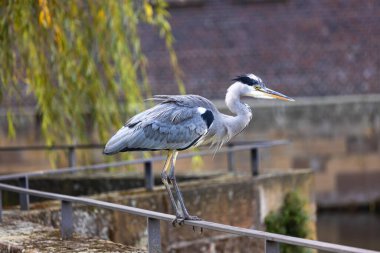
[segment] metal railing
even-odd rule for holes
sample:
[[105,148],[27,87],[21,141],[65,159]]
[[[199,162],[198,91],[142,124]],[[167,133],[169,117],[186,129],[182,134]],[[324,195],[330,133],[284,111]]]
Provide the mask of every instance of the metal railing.
[[[58,145],[50,146],[42,145],[20,146],[16,146],[0,147],[0,152],[5,152],[40,151],[64,150],[67,151],[67,155],[68,167],[76,167],[77,163],[76,150],[83,149],[103,149],[105,145],[103,144],[79,144],[77,145]],[[231,151],[228,157],[228,167],[231,172],[233,169],[233,156]],[[229,143],[227,147],[232,147],[238,145],[244,145],[252,142],[246,141],[248,142],[241,142]],[[268,143],[268,141],[258,142],[259,143],[264,143],[264,142]],[[273,144],[276,145],[278,144]]]
[[69,167],[75,167],[76,165],[76,150],[81,149],[103,149],[105,145],[101,144],[79,144],[77,145],[56,145],[52,146],[40,145],[22,146],[18,146],[0,147],[0,152],[9,152],[30,151],[44,151],[59,150],[63,150],[67,151],[67,158]]
[[[135,215],[142,216],[147,218],[148,243],[148,253],[157,253],[162,252],[160,229],[160,221],[172,222],[175,216],[167,214],[148,210],[86,198],[64,195],[22,188],[0,183],[0,223],[2,220],[2,202],[1,195],[2,191],[7,191],[16,192],[20,194],[26,194],[49,199],[61,201],[61,220],[60,227],[62,239],[68,239],[72,238],[74,229],[73,222],[73,205],[74,203],[123,212]],[[237,227],[206,221],[195,221],[185,220],[184,225],[196,227],[243,236],[251,237],[265,240],[265,253],[280,253],[279,243],[283,243],[320,250],[343,253],[380,253],[377,251],[369,250],[352,247],[329,243],[299,238],[267,232],[251,229]]]
[[[20,186],[27,189],[29,188],[29,179],[33,177],[49,175],[53,175],[91,170],[104,170],[113,167],[119,167],[129,165],[144,164],[144,174],[145,188],[149,191],[153,189],[154,185],[153,162],[162,161],[167,158],[163,156],[156,156],[156,157],[117,162],[96,164],[94,165],[74,167],[70,167],[53,170],[44,170],[25,173],[18,173],[0,176],[0,181],[11,180],[18,180]],[[178,155],[178,159],[190,158],[196,156],[212,155],[222,153],[227,153],[228,172],[235,172],[234,159],[234,153],[237,151],[250,150],[251,170],[251,175],[256,177],[259,173],[259,149],[272,147],[280,145],[284,145],[290,142],[286,140],[275,140],[273,141],[238,142],[240,143],[230,144],[226,147],[224,147],[217,151],[207,150],[182,154]],[[25,193],[20,193],[20,206],[21,210],[29,210],[29,195]],[[34,147],[35,148],[43,148],[39,146]],[[57,146],[60,147],[70,147],[68,146]],[[80,147],[88,147],[83,145]],[[11,150],[9,147],[7,151]]]

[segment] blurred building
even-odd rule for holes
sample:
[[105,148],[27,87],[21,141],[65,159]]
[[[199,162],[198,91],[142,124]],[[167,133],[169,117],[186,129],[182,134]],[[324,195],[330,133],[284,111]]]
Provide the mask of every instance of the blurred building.
[[[170,0],[171,6],[169,10],[172,17],[170,20],[176,41],[175,46],[181,67],[184,73],[184,80],[188,93],[195,93],[214,99],[223,98],[231,79],[238,74],[253,72],[261,77],[271,87],[292,96],[308,96],[380,93],[380,43],[380,2],[375,0],[328,0],[324,1],[306,0]],[[163,41],[156,38],[157,34],[148,28],[143,30],[143,47],[149,59],[149,72],[154,94],[178,94]]]

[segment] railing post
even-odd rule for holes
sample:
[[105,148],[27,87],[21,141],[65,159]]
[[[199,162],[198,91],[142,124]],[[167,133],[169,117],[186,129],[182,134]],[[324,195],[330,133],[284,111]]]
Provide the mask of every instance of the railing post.
[[2,222],[2,191],[0,188],[0,222]]
[[[20,209],[25,211],[29,209],[29,195],[26,193],[20,193],[19,195]],[[19,183],[20,187],[22,187],[26,189],[29,189],[29,181],[27,176],[24,177],[20,178],[19,179]]]
[[62,200],[61,203],[61,236],[63,240],[66,240],[72,238],[73,230],[73,216],[72,203],[67,201]]
[[161,245],[160,228],[160,221],[156,219],[150,218],[148,218],[148,252],[151,253],[161,253],[162,251]]
[[227,158],[228,168],[228,172],[233,172],[235,171],[234,162],[234,154],[232,150],[231,149],[233,148],[233,144],[231,143],[229,143],[228,146]]
[[154,178],[152,166],[152,161],[148,161],[144,162],[144,168],[145,182],[145,186],[146,190],[151,191],[153,190],[154,184]]
[[76,165],[76,157],[75,148],[74,146],[70,146],[68,149],[68,163],[69,167],[75,167]]
[[280,249],[279,244],[278,242],[266,240],[265,243],[265,253],[280,253]]
[[251,159],[251,168],[252,176],[256,176],[259,175],[259,152],[258,148],[253,148],[250,153]]

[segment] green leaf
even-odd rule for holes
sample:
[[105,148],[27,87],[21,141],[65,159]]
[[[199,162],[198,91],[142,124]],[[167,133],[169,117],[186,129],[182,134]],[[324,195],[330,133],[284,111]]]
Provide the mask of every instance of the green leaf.
[[16,136],[16,132],[14,124],[12,115],[10,111],[7,111],[7,115],[8,129],[8,136],[11,138],[15,138]]

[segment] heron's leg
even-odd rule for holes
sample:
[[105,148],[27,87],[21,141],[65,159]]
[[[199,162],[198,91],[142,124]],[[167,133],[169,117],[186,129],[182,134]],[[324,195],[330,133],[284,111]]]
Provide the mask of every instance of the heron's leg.
[[191,216],[185,206],[182,194],[180,190],[176,181],[175,173],[174,172],[176,160],[178,153],[178,151],[174,151],[174,153],[172,157],[173,162],[172,160],[171,166],[169,172],[169,179],[173,185],[174,189],[175,189],[179,204],[182,210],[182,211],[184,218],[184,219],[191,220],[199,220],[201,219],[196,216]]
[[168,181],[167,169],[171,166],[173,154],[173,151],[169,151],[168,154],[167,159],[164,166],[163,170],[161,174],[161,178],[163,183],[164,184],[167,191],[168,192],[172,207],[175,210],[177,219],[178,218],[182,218],[182,217],[181,213],[180,213],[175,200],[169,184]]

